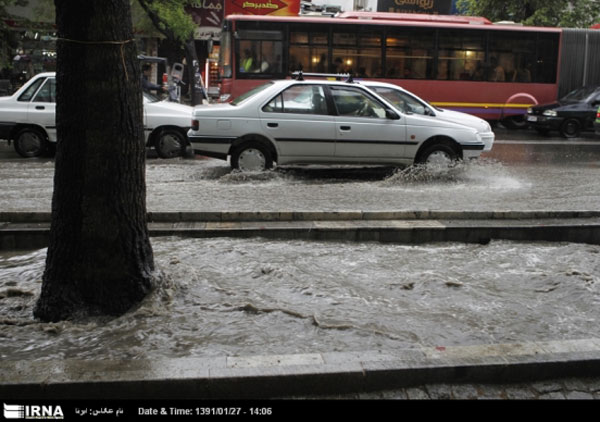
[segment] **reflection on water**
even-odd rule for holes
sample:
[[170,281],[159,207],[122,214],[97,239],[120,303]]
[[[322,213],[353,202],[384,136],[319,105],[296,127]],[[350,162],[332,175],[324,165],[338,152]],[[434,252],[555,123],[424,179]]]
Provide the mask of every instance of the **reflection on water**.
[[410,246],[397,244],[279,241],[256,239],[194,239],[161,238],[153,240],[157,264],[168,276],[169,282],[147,298],[141,306],[120,318],[95,318],[80,322],[40,323],[32,319],[32,309],[39,291],[45,256],[45,249],[23,254],[0,254],[0,359],[34,359],[77,358],[83,359],[231,355],[408,348],[421,344],[430,346],[474,344],[597,337],[600,333],[596,319],[600,300],[600,246],[578,244],[493,242],[487,245],[443,244]]

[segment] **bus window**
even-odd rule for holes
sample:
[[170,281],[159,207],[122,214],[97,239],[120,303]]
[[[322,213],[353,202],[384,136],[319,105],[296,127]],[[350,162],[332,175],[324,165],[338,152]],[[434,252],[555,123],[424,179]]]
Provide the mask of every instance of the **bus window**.
[[532,64],[532,82],[541,83],[555,83],[557,78],[558,56],[558,36],[555,34],[538,34],[536,46],[535,63]]
[[438,57],[436,79],[451,80],[484,80],[483,70],[485,59],[485,33],[481,31],[466,31],[440,30],[438,35],[439,43]]
[[416,30],[408,30],[390,27],[386,39],[386,77],[393,78],[416,79],[425,79],[432,78],[432,72],[434,44],[434,32],[431,30],[422,31]]
[[290,72],[301,70],[307,72],[313,72],[324,73],[328,72],[328,33],[318,29],[313,29],[309,32],[308,28],[298,27],[293,27],[290,32],[289,67]]
[[352,28],[336,28],[333,34],[333,62],[330,68],[330,73],[352,73],[359,77],[379,77],[383,76],[381,51],[382,35],[380,31],[369,29]]
[[243,30],[238,32],[239,40],[237,54],[237,76],[240,78],[258,78],[263,77],[268,78],[282,73],[283,37],[281,31],[273,31]]
[[529,59],[535,56],[535,41],[523,34],[512,32],[508,33],[496,32],[491,32],[489,40],[488,68],[486,80],[494,82],[512,82],[517,76],[517,67],[527,67],[526,63],[521,64],[521,57]]

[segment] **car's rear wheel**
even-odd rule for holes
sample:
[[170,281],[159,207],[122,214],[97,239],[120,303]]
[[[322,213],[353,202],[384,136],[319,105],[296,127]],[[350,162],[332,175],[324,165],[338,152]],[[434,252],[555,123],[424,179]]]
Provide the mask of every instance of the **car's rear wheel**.
[[155,146],[156,151],[159,157],[165,159],[173,158],[183,156],[185,153],[187,143],[185,135],[176,129],[166,129],[161,132],[156,139]]
[[17,135],[14,142],[14,147],[16,152],[23,157],[26,158],[38,157],[44,154],[48,148],[48,141],[45,135],[41,130],[34,128],[24,128]]
[[273,167],[273,158],[268,148],[258,142],[248,142],[236,148],[233,152],[231,158],[231,164],[232,168],[245,172],[255,172],[267,170]]
[[572,118],[564,121],[560,128],[560,132],[563,137],[568,138],[578,137],[581,131],[581,124],[579,120]]
[[439,167],[449,167],[459,159],[457,152],[449,145],[441,143],[437,143],[430,146],[423,151],[416,160],[417,163]]

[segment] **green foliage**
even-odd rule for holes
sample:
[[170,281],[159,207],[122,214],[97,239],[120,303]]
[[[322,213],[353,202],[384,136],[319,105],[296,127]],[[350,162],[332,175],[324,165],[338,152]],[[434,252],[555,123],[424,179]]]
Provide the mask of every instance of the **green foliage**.
[[193,2],[190,0],[138,0],[140,5],[147,13],[155,28],[169,39],[183,43],[192,38],[196,26],[191,17],[184,9]]
[[476,16],[482,16],[494,21],[509,20],[526,25],[571,27],[586,28],[595,23],[600,23],[600,2],[593,0],[505,0],[501,1],[493,0],[458,0],[457,7],[464,14]]
[[28,0],[0,0],[0,69],[12,67],[12,50],[16,44],[14,33],[10,31],[5,22],[5,19],[9,18],[6,8],[13,5],[24,6],[28,4]]

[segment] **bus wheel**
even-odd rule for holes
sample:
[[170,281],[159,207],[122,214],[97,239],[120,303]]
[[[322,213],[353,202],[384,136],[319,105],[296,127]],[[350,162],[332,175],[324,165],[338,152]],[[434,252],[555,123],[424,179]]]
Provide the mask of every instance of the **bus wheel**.
[[38,129],[34,128],[25,128],[18,133],[15,139],[14,146],[16,152],[24,158],[38,157],[46,152],[48,146],[48,142],[44,133]]
[[518,115],[516,116],[507,117],[501,121],[504,126],[509,129],[522,129],[527,128],[528,124],[526,120],[525,115]]
[[560,128],[560,132],[563,137],[567,138],[571,138],[578,137],[581,131],[581,124],[578,119],[571,118],[573,119],[568,119],[563,122]]
[[249,142],[243,144],[235,149],[232,153],[231,158],[231,168],[246,172],[253,172],[263,171],[272,168],[273,164],[273,160],[270,151],[263,145],[257,142]]

